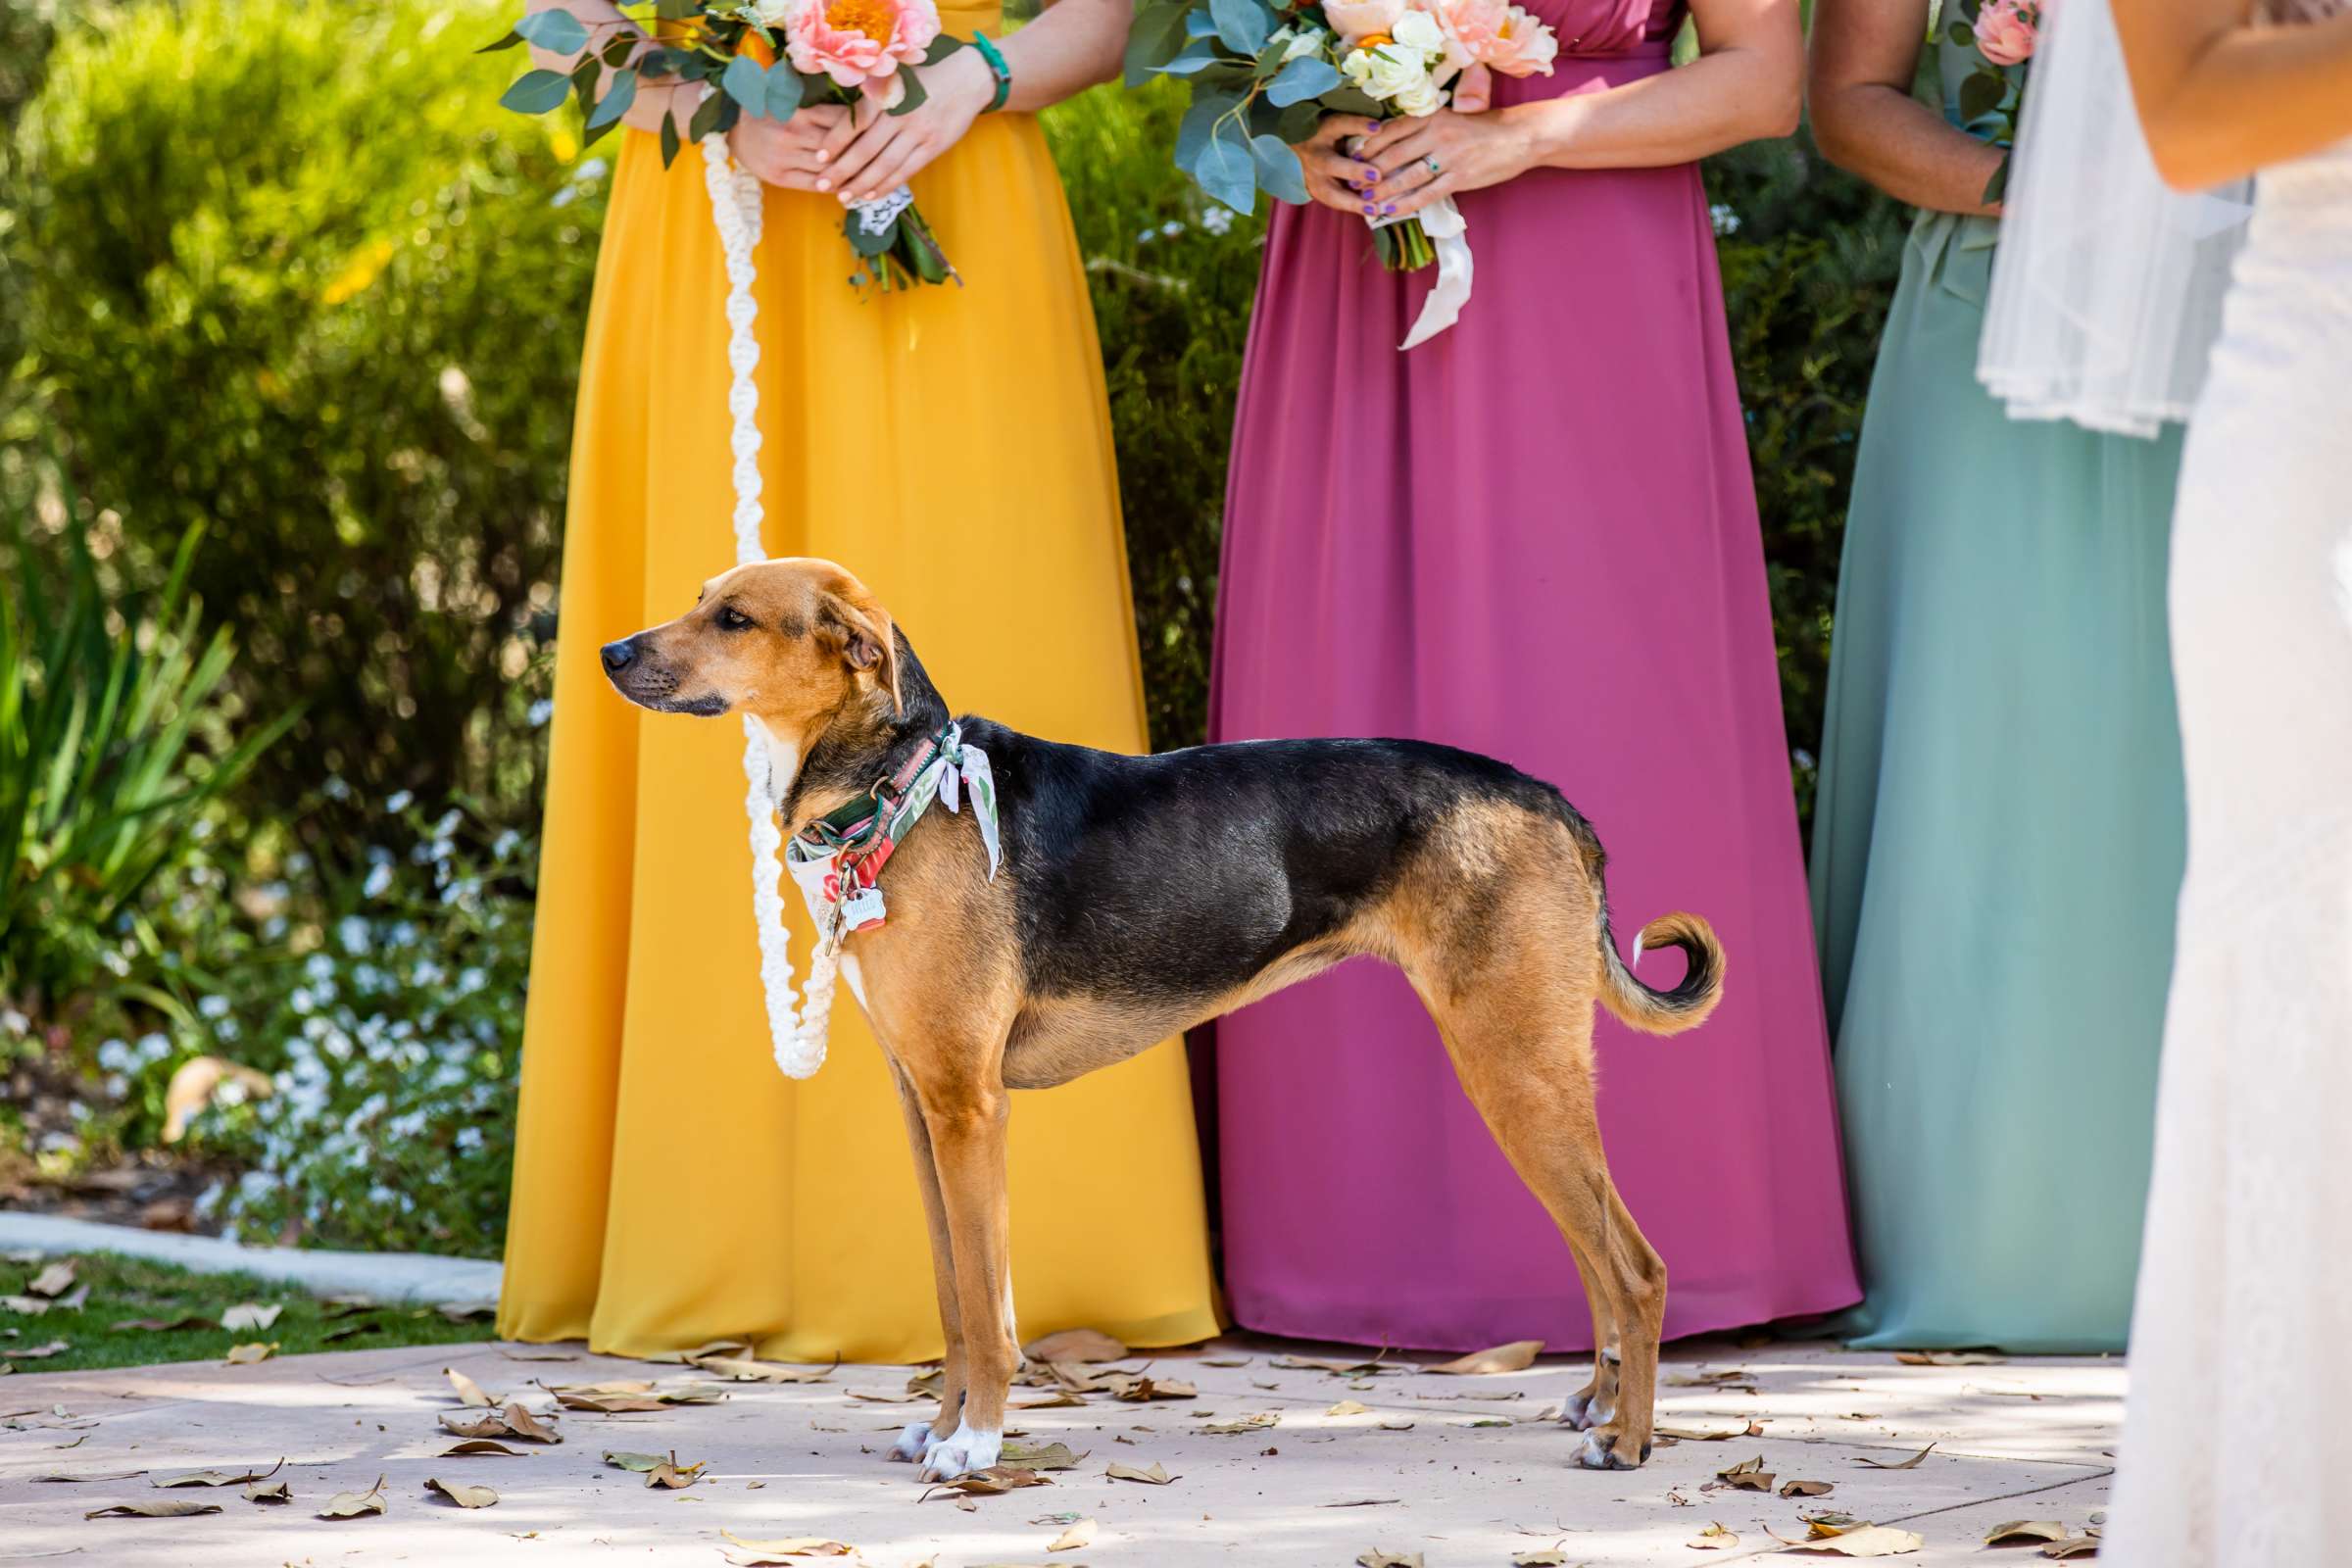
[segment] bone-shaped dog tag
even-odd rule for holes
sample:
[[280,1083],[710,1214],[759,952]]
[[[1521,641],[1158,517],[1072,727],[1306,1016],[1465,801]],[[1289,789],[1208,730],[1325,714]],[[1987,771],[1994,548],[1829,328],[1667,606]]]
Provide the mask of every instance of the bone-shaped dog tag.
[[858,888],[842,904],[842,921],[845,929],[854,932],[879,927],[884,921],[886,912],[885,901],[878,887]]

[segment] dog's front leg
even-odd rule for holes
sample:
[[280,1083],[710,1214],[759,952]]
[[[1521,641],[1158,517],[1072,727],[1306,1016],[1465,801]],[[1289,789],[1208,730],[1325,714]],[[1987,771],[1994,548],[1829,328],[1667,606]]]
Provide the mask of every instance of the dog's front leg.
[[927,1220],[944,1348],[940,1413],[933,1419],[911,1423],[902,1431],[889,1455],[896,1460],[918,1462],[927,1459],[933,1446],[952,1436],[960,1422],[966,1383],[966,1364],[949,1231],[929,1131],[911,1082],[894,1058],[891,1067],[908,1135],[917,1185]]
[[947,1229],[957,1316],[963,1328],[963,1401],[956,1433],[933,1446],[924,1461],[924,1480],[944,1480],[996,1465],[1002,1447],[1004,1407],[1019,1358],[1009,1289],[1006,1142],[1010,1097],[1002,1084],[967,1080],[945,1086],[920,1085]]

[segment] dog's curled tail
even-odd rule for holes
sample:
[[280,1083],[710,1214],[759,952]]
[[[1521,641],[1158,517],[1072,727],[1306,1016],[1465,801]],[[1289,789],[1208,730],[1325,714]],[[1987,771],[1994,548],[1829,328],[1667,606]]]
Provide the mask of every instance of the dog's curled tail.
[[1687,972],[1672,991],[1660,991],[1642,982],[1618,952],[1604,902],[1598,919],[1598,936],[1605,970],[1599,1000],[1612,1014],[1632,1027],[1653,1035],[1669,1036],[1696,1027],[1708,1018],[1722,996],[1725,951],[1707,921],[1696,914],[1677,911],[1650,921],[1636,937],[1631,962],[1638,962],[1644,950],[1665,947],[1681,948],[1687,958]]

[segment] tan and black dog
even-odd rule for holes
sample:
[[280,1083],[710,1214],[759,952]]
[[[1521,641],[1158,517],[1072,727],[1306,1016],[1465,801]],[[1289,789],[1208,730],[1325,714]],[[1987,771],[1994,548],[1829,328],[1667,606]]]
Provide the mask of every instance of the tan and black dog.
[[[1485,757],[1424,743],[1389,740],[1248,741],[1134,759],[1047,741],[963,716],[963,739],[988,753],[998,789],[1004,864],[992,882],[973,813],[924,815],[886,862],[887,923],[847,937],[842,966],[894,1068],[931,1232],[947,1359],[939,1417],[907,1428],[894,1452],[943,1479],[996,1463],[1018,1348],[1007,1278],[1007,1090],[1059,1085],[1360,954],[1401,968],[1433,1015],[1465,1091],[1575,1253],[1599,1346],[1592,1381],[1565,1403],[1563,1421],[1586,1432],[1573,1458],[1589,1468],[1631,1468],[1648,1455],[1666,1272],[1612,1186],[1595,1118],[1592,1036],[1594,1002],[1637,1029],[1665,1036],[1698,1025],[1719,1001],[1725,958],[1706,921],[1681,912],[1650,922],[1634,946],[1681,948],[1688,971],[1671,992],[1642,985],[1615,952],[1603,891],[1603,852],[1591,826],[1554,788]],[[950,723],[952,714],[889,614],[851,573],[828,562],[797,558],[742,566],[710,581],[690,614],[603,648],[609,678],[632,702],[669,712],[750,715],[767,735],[785,831],[795,834],[887,781]]]

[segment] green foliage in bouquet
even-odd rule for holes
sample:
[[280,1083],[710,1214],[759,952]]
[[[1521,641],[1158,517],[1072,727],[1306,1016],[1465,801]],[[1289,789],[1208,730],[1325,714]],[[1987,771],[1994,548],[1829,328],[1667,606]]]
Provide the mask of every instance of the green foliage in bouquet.
[[1175,161],[1209,196],[1240,213],[1250,214],[1259,188],[1278,200],[1303,204],[1308,198],[1303,171],[1292,144],[1308,140],[1326,112],[1381,115],[1381,105],[1346,81],[1314,35],[1327,43],[1334,35],[1317,5],[1288,6],[1279,12],[1265,0],[1140,0],[1125,57],[1125,83],[1134,88],[1159,74],[1184,79],[1193,95],[1175,137]]
[[[854,103],[858,95],[820,72],[800,72],[787,60],[784,28],[760,23],[740,0],[662,0],[632,5],[623,0],[623,12],[638,19],[598,40],[570,11],[551,9],[528,13],[480,53],[492,53],[527,43],[547,53],[577,59],[568,72],[533,67],[514,81],[499,100],[504,107],[524,114],[546,114],[576,98],[584,118],[585,140],[592,143],[619,123],[636,99],[640,82],[710,85],[681,131],[675,108],[663,113],[658,134],[665,168],[685,143],[729,132],[746,114],[785,121],[807,103]],[[885,291],[918,282],[937,285],[956,276],[926,220],[910,204],[885,223],[864,223],[856,210],[844,218],[844,236],[864,264],[863,277]],[[895,74],[896,97],[886,113],[902,116],[924,103],[927,94],[913,65],[902,64]],[[942,32],[931,41],[921,64],[934,65],[965,44]],[[646,23],[672,24],[648,45]],[[774,64],[763,65],[751,48],[756,43]]]

